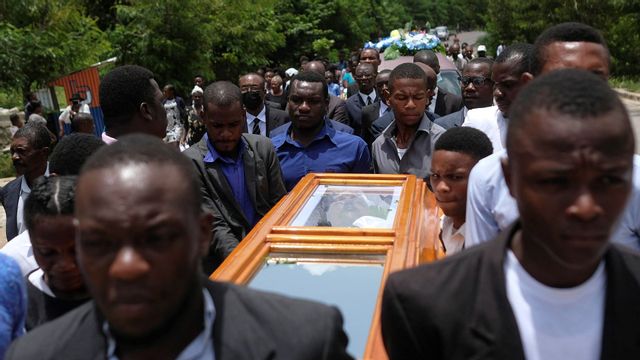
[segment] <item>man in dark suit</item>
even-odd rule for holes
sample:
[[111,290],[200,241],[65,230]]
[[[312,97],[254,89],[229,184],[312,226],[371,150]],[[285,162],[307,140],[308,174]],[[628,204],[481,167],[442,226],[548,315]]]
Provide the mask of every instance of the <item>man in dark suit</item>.
[[214,251],[217,264],[226,258],[253,227],[286,193],[277,156],[270,140],[264,136],[243,133],[245,118],[245,112],[242,105],[240,88],[229,82],[215,82],[207,87],[204,94],[205,115],[204,119],[207,132],[200,142],[183,152],[193,161],[198,173],[202,192],[206,206],[214,208],[213,202],[217,203],[234,236],[227,236],[216,241]]
[[202,209],[198,181],[189,160],[157,139],[144,135],[128,135],[112,145],[103,147],[86,162],[78,181],[75,207],[78,262],[93,300],[58,319],[36,329],[14,342],[6,355],[6,359],[177,359],[351,359],[345,352],[347,338],[342,328],[342,319],[337,309],[311,302],[291,299],[226,283],[208,281],[201,275],[200,258],[208,248],[210,233],[210,215]]
[[376,75],[375,86],[376,90],[380,97],[380,101],[363,107],[362,112],[362,132],[361,136],[367,143],[370,146],[374,139],[371,132],[371,126],[375,120],[391,111],[385,98],[388,94],[388,81],[391,71],[387,69],[380,72]]
[[31,187],[36,179],[47,172],[47,160],[51,144],[50,134],[45,126],[35,123],[28,123],[17,131],[12,140],[10,147],[11,156],[14,168],[19,176],[0,189],[0,198],[6,214],[6,239],[9,241],[27,229],[23,216],[23,210],[24,204],[31,191]]
[[[346,104],[344,100],[336,96],[329,94],[329,102],[327,112],[327,118],[343,124],[349,125],[349,118],[347,113]],[[320,61],[314,60],[307,63],[303,66],[303,71],[315,72],[325,77],[326,68],[324,64]]]
[[257,135],[270,136],[270,131],[290,121],[285,111],[266,106],[265,101],[266,94],[265,85],[265,81],[263,77],[254,73],[250,73],[244,75],[239,78],[239,86],[242,93],[242,103],[246,110],[246,122],[248,133]]
[[446,129],[462,126],[466,116],[467,111],[472,109],[492,106],[493,102],[493,83],[491,79],[493,60],[486,58],[477,58],[468,62],[463,69],[461,79],[460,77],[464,106],[460,110],[437,119],[435,123]]
[[[460,96],[446,92],[443,88],[437,87],[435,93],[435,101],[433,101],[429,107],[429,111],[440,116],[444,116],[460,110],[463,106],[462,99]],[[414,55],[413,63],[422,63],[430,67],[435,71],[437,76],[440,72],[440,65],[436,54],[431,50],[421,50]]]
[[362,136],[362,108],[367,105],[371,105],[376,102],[380,102],[379,95],[375,90],[376,68],[370,63],[360,63],[356,69],[355,74],[355,80],[357,81],[359,88],[359,92],[353,95],[346,100],[346,105],[350,123],[349,124],[354,130],[355,134]]
[[640,316],[640,256],[611,244],[609,238],[631,192],[634,140],[628,114],[614,91],[600,78],[583,70],[566,69],[549,73],[534,80],[522,90],[511,107],[507,146],[508,159],[503,159],[502,166],[510,192],[515,197],[521,218],[495,240],[472,248],[450,258],[389,276],[383,298],[382,327],[384,342],[391,359],[433,358],[444,359],[490,358],[497,359],[575,359],[579,358],[632,359],[640,357],[640,331],[636,321]]

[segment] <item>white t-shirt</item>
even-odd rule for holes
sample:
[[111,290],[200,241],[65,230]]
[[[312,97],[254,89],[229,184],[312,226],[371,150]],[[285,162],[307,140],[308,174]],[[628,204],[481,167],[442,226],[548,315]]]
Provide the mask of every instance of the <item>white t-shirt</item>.
[[606,282],[606,276],[603,261],[592,276],[581,285],[571,288],[555,288],[544,285],[531,276],[521,265],[513,252],[509,250],[505,259],[504,268],[506,283],[507,296],[516,319],[526,360],[565,360],[570,359],[595,360],[600,358],[604,317]]
[[447,257],[461,251],[464,247],[465,241],[465,224],[462,224],[458,229],[454,228],[452,219],[444,214],[441,219],[441,238],[444,244]]
[[398,147],[397,150],[398,156],[400,160],[403,158],[407,151],[407,148],[403,149],[402,149]]

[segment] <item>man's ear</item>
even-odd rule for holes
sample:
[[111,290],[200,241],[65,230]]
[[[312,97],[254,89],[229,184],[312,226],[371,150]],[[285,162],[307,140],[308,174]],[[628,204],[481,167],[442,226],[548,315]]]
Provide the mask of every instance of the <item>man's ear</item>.
[[521,74],[520,79],[521,84],[524,85],[526,84],[534,78],[533,74],[532,74],[528,72],[525,72]]
[[148,121],[152,121],[153,119],[153,115],[150,108],[149,104],[146,102],[142,102],[139,107],[139,112],[142,117],[143,118]]
[[511,170],[512,162],[510,162],[508,157],[506,156],[501,159],[501,166],[504,178],[508,188],[509,188],[510,195],[514,198],[516,198],[514,194],[514,189],[511,176]]

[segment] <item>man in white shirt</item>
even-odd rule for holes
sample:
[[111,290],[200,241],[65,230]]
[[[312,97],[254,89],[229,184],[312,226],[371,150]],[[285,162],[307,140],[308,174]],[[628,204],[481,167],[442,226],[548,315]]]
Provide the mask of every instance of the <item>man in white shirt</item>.
[[465,359],[472,358],[552,360],[577,359],[634,359],[640,357],[638,317],[640,312],[640,255],[611,244],[609,238],[631,192],[634,140],[631,124],[623,104],[606,82],[584,70],[565,69],[541,76],[526,87],[513,105],[507,141],[509,160],[503,164],[509,189],[516,199],[522,217],[495,240],[442,261],[393,274],[388,279],[383,297],[381,319],[383,337],[390,359]]
[[493,94],[496,106],[470,110],[462,126],[474,127],[484,132],[492,142],[494,153],[504,149],[510,106],[523,86],[532,79],[531,70],[531,63],[533,55],[533,46],[529,44],[514,44],[509,47],[496,59],[492,69]]
[[[504,149],[480,161],[471,172],[468,185],[466,226],[467,232],[467,245],[471,246],[491,239],[504,230],[518,217],[517,207],[506,186],[500,163],[500,159],[506,156]],[[564,23],[550,28],[541,35],[536,42],[536,49],[532,69],[535,74],[545,73],[559,68],[568,67],[585,69],[606,79],[609,73],[609,54],[604,40],[597,30],[584,24]],[[640,250],[640,168],[640,157],[635,156],[633,201],[630,202],[611,240]]]

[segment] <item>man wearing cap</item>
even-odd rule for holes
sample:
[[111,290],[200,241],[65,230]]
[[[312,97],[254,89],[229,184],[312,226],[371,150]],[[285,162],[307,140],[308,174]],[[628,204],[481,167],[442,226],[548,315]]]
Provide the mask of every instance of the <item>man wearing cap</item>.
[[59,136],[62,137],[65,135],[65,125],[66,123],[69,127],[74,116],[79,113],[85,113],[89,114],[90,110],[89,105],[83,102],[84,99],[78,93],[74,93],[72,97],[68,100],[72,103],[66,107],[63,111],[59,117]]
[[479,45],[477,49],[478,57],[480,58],[487,57],[486,54],[486,46],[484,45]]

